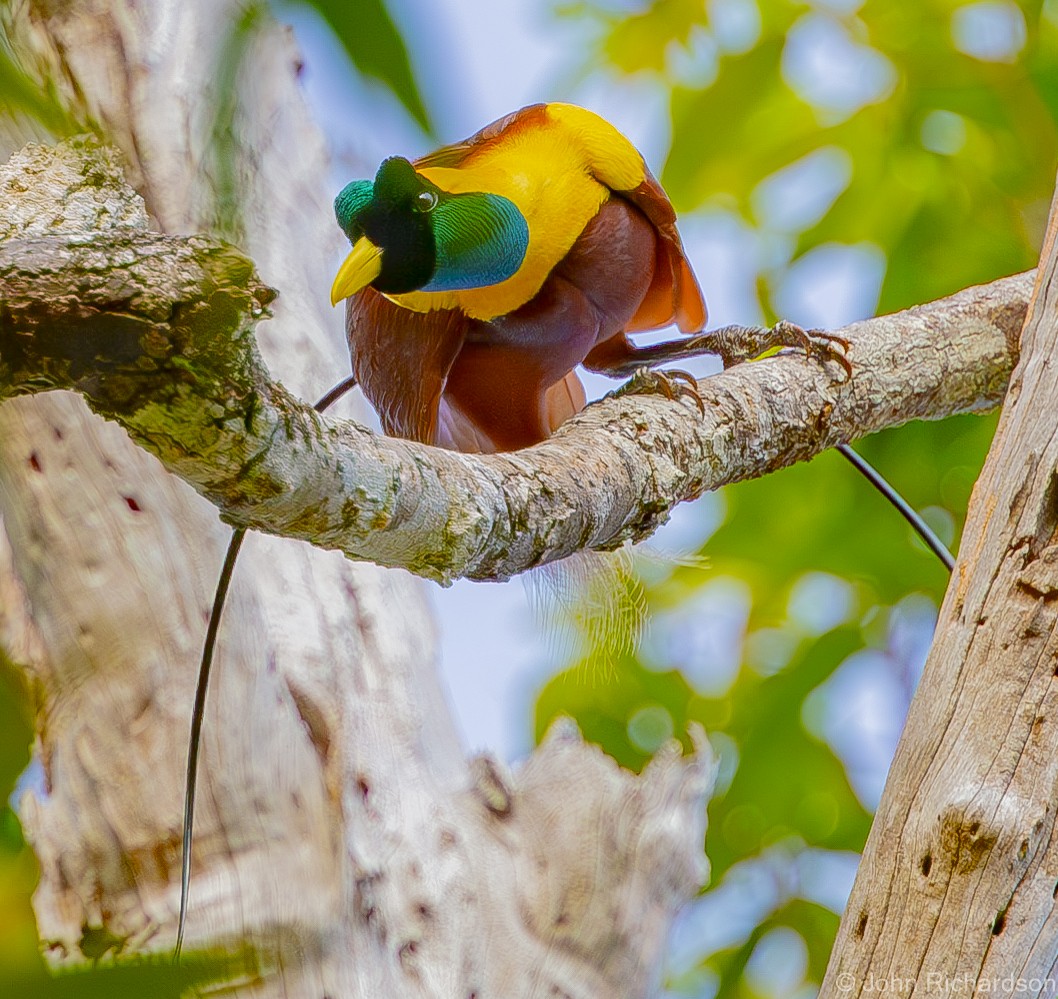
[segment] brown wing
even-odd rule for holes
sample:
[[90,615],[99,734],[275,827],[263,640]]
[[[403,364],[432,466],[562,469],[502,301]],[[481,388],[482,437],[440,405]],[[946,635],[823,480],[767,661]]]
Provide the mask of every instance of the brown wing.
[[441,148],[414,161],[414,165],[417,169],[431,167],[458,167],[473,150],[496,139],[512,128],[532,127],[538,124],[546,115],[546,104],[540,103],[521,108],[485,126],[471,137]]
[[658,238],[653,281],[639,308],[626,328],[626,333],[660,328],[674,321],[683,333],[700,332],[705,326],[707,314],[704,298],[686,256],[676,225],[676,213],[658,181],[647,168],[644,180],[634,190],[615,192],[639,208],[655,228]]

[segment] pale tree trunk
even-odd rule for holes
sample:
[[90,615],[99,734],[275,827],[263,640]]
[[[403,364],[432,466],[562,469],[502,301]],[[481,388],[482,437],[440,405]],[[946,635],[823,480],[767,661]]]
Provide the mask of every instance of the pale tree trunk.
[[[704,805],[710,773],[707,751],[685,760],[670,746],[640,779],[624,773],[562,726],[513,777],[492,761],[466,760],[438,683],[433,625],[415,577],[275,538],[251,536],[240,560],[219,648],[203,747],[188,946],[252,944],[267,963],[265,978],[245,991],[262,996],[642,996],[652,989],[670,920],[704,880]],[[39,753],[47,786],[21,802],[21,817],[42,869],[35,905],[41,936],[53,961],[77,962],[111,951],[168,950],[176,928],[183,768],[195,670],[227,530],[210,505],[71,393],[48,393],[0,405],[0,597],[0,641],[40,684]],[[210,231],[219,219],[281,293],[258,345],[272,371],[296,394],[312,399],[348,372],[339,320],[325,301],[339,240],[330,213],[325,149],[297,90],[298,57],[287,34],[264,18],[233,46],[239,4],[213,1],[86,3],[15,2],[5,12],[15,45],[124,153],[126,175],[143,196],[152,225],[167,233]],[[104,156],[90,150],[66,159],[28,150],[5,171],[0,216],[24,237],[45,234],[87,239],[146,226],[142,208],[123,195]],[[240,45],[244,47],[233,94],[219,85]],[[230,165],[216,155],[218,127],[234,138]]]
[[1058,204],[1056,198],[1021,346],[1021,359],[1013,375],[996,437],[972,498],[956,571],[941,610],[935,639],[897,751],[844,918],[823,990],[827,997],[887,990],[910,995],[984,992],[1052,996],[1058,993],[1058,546]]

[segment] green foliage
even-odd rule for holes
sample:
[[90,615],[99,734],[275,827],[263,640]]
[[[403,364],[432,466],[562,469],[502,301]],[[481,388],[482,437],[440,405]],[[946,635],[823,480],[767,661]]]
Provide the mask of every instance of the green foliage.
[[821,848],[856,850],[861,846],[869,827],[869,818],[850,788],[842,766],[827,746],[806,732],[801,720],[805,699],[847,656],[863,645],[859,628],[842,628],[802,644],[785,668],[772,676],[761,677],[746,666],[733,685],[730,697],[704,700],[699,710],[703,717],[717,720],[727,714],[726,724],[714,724],[713,731],[725,733],[738,748],[739,757],[729,786],[711,802],[709,853],[714,880],[719,880],[732,864],[756,856],[764,848],[792,837]]
[[[1010,21],[1012,44],[986,53],[997,32],[961,37],[959,25],[972,5],[956,0],[877,0],[841,5],[785,0],[652,0],[631,13],[603,0],[563,6],[561,14],[596,28],[592,65],[613,74],[647,74],[668,89],[673,141],[661,178],[680,211],[730,212],[755,229],[767,267],[757,281],[764,314],[775,316],[773,299],[794,263],[826,245],[873,245],[886,262],[878,311],[906,307],[1034,265],[1058,160],[1058,2],[1019,2]],[[645,588],[651,615],[699,612],[702,580],[725,579],[747,599],[737,670],[719,689],[698,689],[672,666],[683,664],[709,672],[703,647],[671,639],[671,663],[655,654],[601,671],[590,653],[543,689],[535,712],[538,737],[557,714],[569,714],[622,765],[639,770],[653,751],[642,720],[658,742],[670,731],[687,746],[687,725],[704,724],[721,759],[719,793],[710,805],[707,845],[715,887],[738,866],[792,864],[804,849],[855,851],[862,847],[870,819],[834,749],[815,734],[827,680],[861,650],[891,651],[896,607],[912,593],[940,604],[948,575],[905,524],[838,454],[826,454],[812,462],[725,490],[726,518],[701,550],[710,570],[678,568]],[[964,417],[891,430],[856,444],[952,546],[957,542],[972,487],[994,431],[995,417]],[[779,927],[797,932],[808,951],[806,982],[820,982],[837,926],[837,916],[785,887],[775,906],[730,949],[705,954],[669,984],[683,995],[754,996],[746,969],[760,942]],[[810,604],[817,582],[840,588],[848,604],[834,621]],[[842,57],[852,61],[856,86],[869,76],[876,84],[859,95],[840,72]],[[812,36],[825,39],[821,67],[804,53]],[[823,159],[832,167],[829,192],[813,191]],[[788,200],[776,211],[776,191]],[[809,180],[789,183],[798,170]]]
[[[791,588],[807,572],[824,572],[851,581],[858,590],[861,607],[891,606],[910,591],[924,592],[939,603],[949,579],[945,569],[876,491],[836,452],[829,452],[807,464],[796,465],[763,479],[746,482],[727,490],[728,518],[704,549],[716,571],[748,580],[755,594],[748,629],[773,626],[782,620]],[[938,423],[916,423],[882,432],[856,445],[859,451],[877,467],[884,469],[888,479],[916,509],[925,510],[948,545],[957,539],[944,529],[961,523],[972,487],[995,426],[995,417],[964,416]]]
[[767,678],[745,666],[727,695],[709,698],[697,694],[678,671],[653,672],[631,659],[601,674],[586,662],[550,681],[538,700],[536,725],[538,739],[558,713],[574,715],[586,738],[601,745],[624,767],[640,771],[664,736],[674,733],[685,738],[690,721],[704,725],[712,736],[725,736],[719,750],[723,757],[727,746],[737,746],[738,760],[727,788],[711,801],[709,851],[715,882],[735,863],[758,855],[763,848],[792,837],[815,846],[845,850],[860,849],[870,820],[850,788],[841,765],[825,745],[805,731],[800,718],[805,699],[852,652],[863,645],[859,629],[845,627],[803,644],[784,670]]
[[37,868],[34,856],[24,842],[18,820],[8,803],[18,777],[28,764],[33,733],[30,696],[20,671],[8,661],[0,649],[0,980],[7,969],[27,975],[40,966],[35,926],[28,899],[37,882]]
[[252,983],[255,978],[252,963],[243,958],[236,959],[195,954],[185,956],[177,967],[168,958],[134,959],[107,965],[75,968],[48,975],[42,967],[33,972],[17,974],[0,968],[0,994],[28,999],[112,999],[116,996],[134,996],[139,999],[188,999],[203,987],[223,983],[227,986]]
[[[792,260],[827,242],[878,244],[889,263],[879,306],[885,312],[1033,265],[1053,185],[1053,165],[1058,154],[1058,15],[1054,4],[1022,0],[1025,43],[1012,57],[987,61],[960,51],[953,36],[953,13],[966,5],[952,0],[869,0],[851,13],[791,0],[715,0],[708,4],[679,0],[657,0],[631,19],[586,5],[566,9],[568,15],[592,18],[600,31],[596,56],[623,72],[652,71],[670,85],[673,143],[661,180],[682,211],[710,204],[727,206],[766,231],[771,223],[759,200],[762,183],[814,153],[837,154],[848,169],[848,182],[818,218],[796,233]],[[797,51],[812,33],[826,38],[877,77],[877,90],[854,102],[839,83],[829,94]],[[756,29],[733,40],[724,28],[735,9],[759,13]],[[781,271],[764,288],[766,299]]]
[[[778,908],[759,923],[741,945],[714,953],[701,966],[713,974],[716,984],[715,999],[751,999],[756,995],[746,984],[746,969],[759,945],[769,934],[785,928],[800,934],[807,948],[806,978],[812,982],[821,982],[830,952],[828,946],[821,946],[819,942],[834,939],[838,925],[838,917],[827,909],[802,899],[792,899]],[[688,975],[687,991],[696,991],[698,975]],[[678,989],[681,983],[675,983]]]
[[77,130],[74,120],[58,99],[54,86],[49,82],[44,88],[32,80],[19,64],[11,48],[6,34],[0,24],[0,114],[15,118],[21,115],[35,121],[57,137],[74,134]]
[[358,0],[357,4],[343,0],[306,0],[329,24],[359,71],[380,81],[397,96],[412,118],[429,134],[433,128],[414,74],[405,44],[383,0]]

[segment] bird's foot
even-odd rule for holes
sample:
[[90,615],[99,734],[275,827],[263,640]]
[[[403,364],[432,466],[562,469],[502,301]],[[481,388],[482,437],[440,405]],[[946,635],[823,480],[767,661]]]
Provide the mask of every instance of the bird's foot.
[[835,360],[845,369],[846,379],[852,376],[852,366],[846,354],[851,342],[841,336],[818,329],[807,330],[796,324],[783,320],[771,327],[756,327],[730,326],[711,331],[703,336],[710,336],[716,345],[715,350],[721,357],[726,368],[757,357],[770,350],[787,347],[805,350],[805,354],[825,364],[828,360]]
[[636,394],[660,394],[671,401],[690,397],[704,417],[705,405],[698,391],[698,380],[687,371],[676,369],[662,370],[644,366],[636,370],[629,381],[609,394],[616,396]]
[[835,359],[844,369],[846,378],[851,377],[852,367],[846,353],[851,343],[841,336],[821,330],[807,330],[787,321],[782,321],[771,327],[731,325],[680,338],[644,346],[636,346],[625,336],[614,337],[593,349],[584,362],[586,368],[615,378],[634,376],[644,368],[653,368],[661,364],[677,362],[708,353],[718,355],[726,368],[760,357],[769,351],[786,347],[798,348],[822,363]]

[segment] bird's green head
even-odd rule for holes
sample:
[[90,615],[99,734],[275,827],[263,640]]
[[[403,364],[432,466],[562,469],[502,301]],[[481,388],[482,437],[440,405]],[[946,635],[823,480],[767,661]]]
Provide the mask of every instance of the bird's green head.
[[393,156],[382,163],[373,181],[353,181],[338,194],[334,204],[338,224],[354,246],[332,285],[331,298],[334,305],[369,285],[388,295],[415,291],[447,291],[488,286],[506,280],[519,269],[528,245],[528,226],[521,212],[508,198],[485,192],[452,194],[442,190],[418,173],[407,159]]

